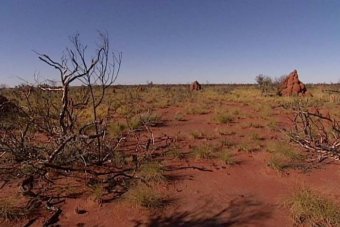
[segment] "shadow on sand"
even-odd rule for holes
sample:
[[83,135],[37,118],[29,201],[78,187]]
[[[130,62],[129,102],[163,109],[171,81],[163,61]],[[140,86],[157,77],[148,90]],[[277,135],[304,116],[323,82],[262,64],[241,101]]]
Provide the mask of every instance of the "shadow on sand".
[[136,227],[141,226],[148,226],[152,227],[165,226],[187,226],[191,227],[196,226],[207,226],[211,227],[218,226],[245,226],[258,224],[262,221],[271,217],[271,211],[273,207],[266,205],[251,198],[252,197],[245,198],[240,197],[232,200],[225,208],[218,209],[212,204],[207,203],[190,211],[176,212],[171,215],[164,215],[154,214],[149,217],[149,220],[145,221],[135,220],[134,223]]

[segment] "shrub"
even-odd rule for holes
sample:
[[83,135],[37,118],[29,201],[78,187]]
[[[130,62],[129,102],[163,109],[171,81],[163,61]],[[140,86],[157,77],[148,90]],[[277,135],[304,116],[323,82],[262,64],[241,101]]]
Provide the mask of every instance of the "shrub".
[[272,79],[268,76],[266,76],[262,74],[261,74],[257,76],[256,77],[255,79],[259,86],[261,90],[262,95],[266,95],[271,89],[273,85],[273,83]]

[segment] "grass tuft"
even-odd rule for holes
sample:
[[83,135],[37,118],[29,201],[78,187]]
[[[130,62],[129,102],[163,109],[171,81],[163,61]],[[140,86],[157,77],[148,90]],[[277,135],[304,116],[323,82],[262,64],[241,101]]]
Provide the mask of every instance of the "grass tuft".
[[193,149],[193,154],[196,159],[212,159],[216,157],[215,151],[216,151],[215,147],[213,145],[207,144],[202,145],[204,146],[197,147]]
[[161,182],[166,180],[166,177],[164,176],[164,172],[163,168],[160,163],[154,162],[150,162],[152,163],[147,163],[143,165],[142,165],[141,169],[140,174],[143,179],[148,182]]
[[133,188],[131,188],[127,195],[129,200],[136,205],[150,209],[154,209],[163,207],[165,203],[165,200],[161,194],[157,192],[152,188],[149,187],[145,185],[138,184]]
[[303,188],[294,193],[290,199],[289,199],[287,204],[290,210],[292,216],[294,220],[297,224],[306,224],[309,226],[340,226],[340,206],[336,204],[332,201],[318,194],[307,188]]
[[218,156],[221,161],[227,165],[231,165],[235,164],[235,161],[232,154],[228,151],[226,150],[224,150],[220,152]]
[[181,160],[185,158],[185,155],[180,148],[175,146],[176,147],[171,148],[167,151],[166,156],[173,159]]
[[227,112],[223,112],[225,113],[218,113],[215,115],[215,119],[218,123],[223,124],[229,124],[233,122],[235,118],[233,115]]
[[181,113],[176,113],[174,118],[175,118],[176,121],[186,121],[186,120],[185,116]]
[[11,198],[9,197],[7,198],[1,198],[0,201],[0,220],[7,221],[13,221],[18,220],[22,218],[26,218],[30,214],[29,210],[23,207],[21,207],[17,204],[19,203],[15,198]]
[[292,149],[288,144],[284,143],[277,143],[270,145],[268,151],[272,153],[272,156],[267,165],[274,169],[279,171],[283,171],[287,169],[288,168],[299,166],[299,164],[303,161],[305,157]]
[[191,135],[193,139],[204,139],[206,136],[203,132],[199,131],[195,131],[191,132]]

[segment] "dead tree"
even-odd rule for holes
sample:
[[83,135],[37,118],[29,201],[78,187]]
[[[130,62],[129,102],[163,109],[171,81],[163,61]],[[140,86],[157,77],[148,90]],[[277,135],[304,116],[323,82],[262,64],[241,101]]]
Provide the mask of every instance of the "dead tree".
[[[56,88],[41,87],[42,90],[53,92],[61,92],[61,106],[59,114],[59,128],[60,140],[55,150],[49,155],[48,160],[49,163],[53,162],[55,158],[64,148],[70,142],[78,139],[87,140],[96,140],[96,144],[98,155],[98,162],[101,162],[102,156],[102,141],[105,135],[105,126],[102,120],[98,116],[98,107],[102,104],[107,88],[114,83],[119,73],[122,57],[121,53],[110,52],[109,40],[107,34],[99,33],[100,41],[95,56],[91,57],[89,62],[86,54],[87,46],[82,44],[79,39],[79,33],[71,38],[72,48],[66,49],[66,54],[62,57],[61,61],[54,60],[49,56],[45,54],[39,54],[39,59],[55,69],[59,72],[61,86]],[[89,106],[92,110],[92,120],[83,124],[77,121],[77,114],[75,110],[77,106]],[[79,82],[82,84],[86,90],[83,99],[76,103],[70,94],[71,86]],[[94,127],[94,131],[90,133],[86,133],[91,127]]]
[[[48,181],[49,188],[53,188],[53,179],[48,173],[53,171],[62,174],[71,172],[84,175],[86,185],[91,186],[89,181],[100,182],[113,198],[117,198],[127,191],[125,180],[138,180],[147,184],[143,177],[137,175],[141,164],[146,160],[164,156],[163,154],[174,140],[168,136],[154,137],[151,127],[155,127],[159,123],[150,117],[140,119],[146,133],[139,130],[130,130],[117,138],[107,136],[107,122],[100,112],[100,107],[106,107],[105,98],[107,90],[115,81],[119,73],[123,54],[110,52],[109,40],[106,34],[99,33],[100,41],[93,57],[86,56],[88,48],[80,42],[78,34],[71,38],[72,47],[66,50],[60,61],[55,60],[48,55],[38,53],[39,59],[57,70],[59,74],[59,81],[52,84],[39,84],[35,86],[22,86],[14,90],[22,108],[22,113],[19,119],[16,115],[9,128],[5,128],[0,125],[0,161],[11,159],[11,163],[6,169],[6,173],[17,177],[25,177],[22,183],[23,195],[30,198],[28,210],[37,203],[45,205],[48,209],[53,208],[54,212],[44,225],[50,225],[60,214],[61,208],[51,206],[49,200],[54,196],[46,195],[42,192],[31,191],[40,180]],[[123,153],[124,157],[121,165],[115,161],[120,159],[114,156],[118,153]],[[90,111],[91,115],[84,118],[82,113]],[[132,161],[125,161],[126,156],[132,157]],[[116,186],[120,191],[113,190]]]
[[[22,114],[10,122],[11,129],[4,129],[1,125],[0,136],[0,151],[11,154],[18,162],[23,161],[32,161],[38,163],[53,164],[58,156],[66,160],[71,160],[67,157],[59,156],[69,150],[68,155],[77,152],[84,157],[87,153],[91,153],[91,159],[97,163],[101,163],[106,130],[106,123],[98,114],[98,109],[103,102],[107,88],[113,84],[118,76],[122,58],[122,53],[115,53],[110,51],[109,40],[106,34],[100,33],[98,46],[93,57],[86,56],[87,46],[82,44],[79,39],[79,35],[76,35],[71,38],[72,47],[66,49],[64,56],[59,61],[52,59],[49,55],[37,53],[39,55],[39,59],[55,69],[59,72],[59,82],[51,86],[44,84],[38,84],[38,86],[27,85],[18,87],[15,91],[22,102]],[[89,118],[80,120],[79,116],[84,109],[90,110],[92,114]],[[97,157],[93,158],[93,151],[97,152]]]

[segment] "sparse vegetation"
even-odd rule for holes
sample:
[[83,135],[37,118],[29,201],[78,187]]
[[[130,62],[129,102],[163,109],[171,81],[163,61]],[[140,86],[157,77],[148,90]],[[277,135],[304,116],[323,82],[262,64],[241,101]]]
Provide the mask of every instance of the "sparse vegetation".
[[340,206],[334,202],[315,192],[307,188],[302,188],[293,194],[286,204],[289,208],[292,216],[295,222],[300,225],[317,226],[336,226],[340,225]]
[[251,122],[249,125],[249,127],[254,128],[264,128],[264,126],[263,125],[259,123],[255,123]]
[[261,74],[257,76],[256,77],[255,79],[259,86],[261,90],[262,95],[266,96],[272,89],[273,91],[273,82],[271,77]]
[[265,139],[258,134],[259,133],[253,132],[251,135],[252,140],[256,141],[260,141]]
[[233,156],[230,152],[226,150],[222,150],[219,154],[218,156],[221,161],[225,164],[227,165],[231,165],[235,164],[235,161]]
[[251,153],[259,151],[261,148],[261,146],[257,144],[251,144],[253,145],[248,144],[244,143],[246,144],[240,144],[238,147],[239,151],[245,152],[247,153]]
[[99,203],[100,205],[102,202],[102,201],[105,190],[102,184],[99,183],[92,186],[92,192],[93,200]]
[[160,163],[154,162],[150,162],[152,163],[147,163],[141,166],[140,175],[146,182],[161,182],[165,180],[164,171]]
[[125,131],[126,131],[127,127],[125,124],[121,123],[118,122],[118,123],[113,124],[109,126],[108,131],[108,132],[112,134],[112,136],[119,138],[122,136]]
[[215,157],[216,157],[216,148],[211,144],[204,144],[204,145],[197,147],[192,150],[193,154],[196,159],[211,159]]
[[274,143],[269,146],[269,150],[272,154],[272,156],[268,163],[269,166],[274,169],[281,171],[283,171],[288,168],[294,168],[299,167],[299,163],[300,165],[304,159],[304,156],[300,154],[290,147],[288,144],[284,143]]
[[268,164],[271,168],[276,169],[274,170],[282,171],[289,167],[289,159],[286,158],[286,157],[281,154],[274,154],[269,161]]
[[[203,171],[209,172],[222,171],[220,175],[235,178],[231,172],[254,161],[258,168],[266,168],[259,171],[271,171],[266,166],[284,173],[282,177],[289,175],[288,170],[309,170],[310,153],[302,153],[300,148],[284,141],[282,131],[288,126],[286,119],[291,116],[295,106],[300,102],[308,109],[316,105],[320,108],[329,108],[337,117],[336,108],[320,101],[319,98],[308,101],[299,101],[297,97],[283,97],[277,98],[260,96],[256,86],[228,88],[228,92],[222,92],[223,88],[206,86],[198,93],[188,92],[184,86],[165,87],[154,85],[147,88],[125,87],[110,87],[101,106],[98,110],[98,115],[102,120],[104,133],[101,148],[101,162],[99,162],[97,139],[89,140],[82,138],[72,141],[63,148],[63,152],[59,153],[51,164],[46,164],[33,160],[46,160],[46,156],[37,151],[46,152],[47,139],[52,137],[39,128],[30,127],[24,140],[20,140],[23,132],[20,127],[25,126],[25,118],[15,120],[8,118],[0,118],[2,125],[13,132],[0,139],[15,138],[9,148],[14,149],[20,148],[22,153],[0,151],[0,162],[5,168],[0,169],[0,175],[7,179],[15,178],[21,181],[26,177],[32,175],[39,183],[33,185],[41,184],[40,176],[46,172],[47,179],[53,182],[47,190],[53,196],[82,199],[86,195],[100,204],[124,197],[138,207],[156,209],[164,207],[167,201],[161,192],[175,190],[179,193],[184,189],[180,186],[182,179],[196,179],[181,173],[189,169],[195,169],[192,173]],[[14,209],[3,209],[2,218],[10,221],[22,218],[27,219],[28,212],[18,206],[6,206]],[[69,182],[74,182],[73,176],[79,177],[76,181],[83,179],[98,179],[93,183],[79,192],[79,182],[65,186],[58,185],[59,180],[67,177]],[[90,108],[82,107],[78,116],[79,124],[92,120],[93,114]],[[93,124],[82,131],[83,135],[92,135],[96,130]],[[54,124],[58,124],[58,114],[54,112],[50,119]],[[72,87],[70,91],[79,97],[83,92]],[[31,97],[41,114],[44,110],[43,106],[38,106],[39,102]],[[23,100],[14,101],[24,108],[26,104]],[[44,205],[36,209],[44,211]],[[11,172],[6,168],[15,166]],[[317,131],[313,130],[311,135],[316,135]],[[12,212],[18,208],[17,215]],[[300,175],[304,171],[295,171]],[[57,96],[53,97],[57,103]],[[256,102],[253,100],[256,93]],[[176,189],[171,189],[176,185]]]
[[8,198],[1,198],[0,201],[0,224],[2,220],[3,221],[11,221],[18,220],[23,218],[27,218],[34,210],[29,210],[24,207],[21,207],[19,204],[19,200],[15,198],[11,197],[6,197]]
[[205,106],[206,105],[200,104],[196,104],[198,105],[191,105],[187,107],[187,112],[186,112],[187,114],[196,115],[202,115],[207,114],[209,113],[208,109],[210,109]]
[[185,116],[181,113],[176,113],[175,116],[175,120],[180,121],[186,121]]
[[223,112],[225,113],[218,113],[215,115],[215,119],[218,123],[223,124],[229,124],[233,122],[235,118],[234,115],[231,114],[227,112]]
[[171,147],[167,152],[168,153],[166,153],[169,158],[176,159],[180,160],[184,158],[185,156],[184,154],[178,146],[173,146],[175,147]]
[[[193,227],[204,226],[284,226],[340,227],[340,80],[335,83],[339,76],[339,41],[340,1],[253,1],[249,0],[185,1],[97,1],[19,1],[3,0],[0,9],[0,97],[0,226],[78,226],[166,226]],[[36,59],[26,59],[32,47]],[[69,30],[85,32],[60,36]],[[65,39],[69,41],[63,49],[57,48]],[[333,81],[329,83],[312,84],[317,81]],[[295,191],[296,184],[305,186]],[[98,28],[105,30],[94,32]]]
[[223,140],[222,142],[222,146],[225,146],[227,148],[231,148],[237,145],[235,142],[228,140]]
[[164,197],[153,188],[151,187],[145,186],[147,185],[138,184],[130,190],[127,196],[128,196],[128,200],[130,200],[133,204],[150,209],[154,209],[163,207],[165,205],[165,201]]
[[193,131],[192,133],[191,131],[192,138],[195,139],[204,139],[206,136],[203,132],[199,131]]

